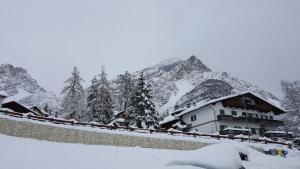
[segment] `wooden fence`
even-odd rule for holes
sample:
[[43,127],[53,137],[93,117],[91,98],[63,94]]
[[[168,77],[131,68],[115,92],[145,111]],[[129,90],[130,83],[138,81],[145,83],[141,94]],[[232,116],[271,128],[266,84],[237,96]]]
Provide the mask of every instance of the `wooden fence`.
[[120,126],[106,125],[94,123],[90,123],[80,122],[74,120],[58,119],[60,118],[45,117],[28,114],[25,114],[16,112],[12,112],[1,110],[0,109],[0,113],[11,116],[19,118],[24,118],[45,122],[49,122],[57,124],[71,125],[76,126],[95,127],[103,129],[116,130],[118,129],[130,131],[130,132],[147,133],[151,134],[154,133],[162,133],[172,135],[177,135],[197,137],[206,137],[218,139],[227,139],[238,140],[243,142],[246,141],[259,142],[267,144],[270,143],[284,145],[291,147],[291,144],[288,144],[283,142],[275,141],[264,139],[249,138],[241,137],[234,137],[225,135],[221,135],[207,134],[196,132],[187,132],[175,131],[156,129],[146,129],[140,128],[124,127]]

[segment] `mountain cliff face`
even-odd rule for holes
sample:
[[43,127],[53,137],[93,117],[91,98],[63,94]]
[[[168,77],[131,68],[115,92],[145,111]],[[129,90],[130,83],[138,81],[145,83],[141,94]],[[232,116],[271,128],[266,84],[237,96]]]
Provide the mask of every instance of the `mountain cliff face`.
[[176,59],[169,59],[151,67],[141,70],[147,79],[151,84],[153,89],[154,101],[160,113],[169,112],[173,110],[175,105],[182,107],[186,106],[187,103],[194,102],[198,102],[205,99],[212,99],[244,91],[251,91],[256,93],[267,99],[277,105],[281,104],[277,98],[270,93],[260,89],[256,86],[234,77],[225,72],[220,73],[214,72],[194,56],[192,56],[186,60]]
[[31,77],[25,69],[19,67],[15,67],[9,64],[1,64],[0,67],[0,91],[4,91],[10,96],[5,100],[7,101],[11,100],[15,100],[28,106],[32,106],[36,105],[40,107],[44,107],[47,103],[50,107],[57,107],[58,105],[58,100],[59,100],[55,95],[55,94],[46,90],[39,85],[38,84],[36,80]]
[[[133,73],[136,75],[141,72],[143,72],[146,78],[150,83],[152,87],[155,105],[160,114],[173,111],[175,105],[181,107],[185,107],[187,103],[195,102],[199,102],[206,99],[212,99],[244,91],[251,91],[256,93],[267,99],[275,104],[280,106],[281,102],[274,96],[270,93],[260,89],[256,86],[234,77],[225,72],[222,73],[214,72],[197,58],[194,55],[185,60],[174,58],[162,61],[158,64]],[[10,97],[6,100],[16,100],[28,106],[39,105],[41,108],[47,104],[52,108],[59,107],[60,102],[59,98],[55,96],[55,94],[44,89],[29,75],[25,69],[13,66],[9,64],[2,64],[0,67],[0,91],[5,91]]]

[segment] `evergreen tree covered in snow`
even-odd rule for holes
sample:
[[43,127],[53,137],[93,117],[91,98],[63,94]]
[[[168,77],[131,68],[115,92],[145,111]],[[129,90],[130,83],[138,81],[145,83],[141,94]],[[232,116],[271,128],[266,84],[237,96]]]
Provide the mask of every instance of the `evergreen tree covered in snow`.
[[74,67],[71,77],[65,81],[65,86],[62,91],[63,97],[61,108],[62,108],[61,112],[61,116],[63,116],[68,119],[72,119],[81,120],[85,116],[86,108],[86,102],[84,90],[81,84],[83,80],[80,76],[80,75],[79,71],[77,67]]
[[134,83],[131,74],[127,71],[123,74],[118,75],[118,76],[115,83],[116,83],[117,87],[116,89],[117,97],[116,97],[119,109],[121,112],[122,110],[126,111],[130,104],[130,100],[132,93],[134,85]]
[[293,132],[296,134],[300,134],[300,127],[299,123],[300,117],[300,81],[289,82],[287,81],[282,81],[281,84],[282,89],[284,93],[284,102],[288,107],[288,112],[283,119],[284,119],[285,123],[286,126],[288,130]]
[[91,86],[88,88],[87,93],[87,120],[92,122],[93,118],[96,118],[99,110],[98,109],[98,101],[99,101],[98,97],[98,93],[99,85],[100,87],[99,81],[96,76],[91,80]]
[[88,110],[88,119],[91,121],[95,121],[107,124],[111,121],[112,115],[113,114],[112,107],[112,100],[110,92],[109,84],[107,80],[106,74],[103,67],[102,66],[102,71],[100,75],[98,80],[96,76],[92,81],[92,85],[89,87],[88,92],[87,100]]
[[131,103],[128,116],[126,120],[129,125],[133,125],[137,127],[147,128],[152,127],[156,127],[158,124],[158,115],[155,109],[155,106],[152,100],[151,101],[152,97],[150,93],[151,92],[150,85],[145,84],[143,73],[141,73],[141,74],[136,85],[135,86],[134,91],[131,97],[130,103]]

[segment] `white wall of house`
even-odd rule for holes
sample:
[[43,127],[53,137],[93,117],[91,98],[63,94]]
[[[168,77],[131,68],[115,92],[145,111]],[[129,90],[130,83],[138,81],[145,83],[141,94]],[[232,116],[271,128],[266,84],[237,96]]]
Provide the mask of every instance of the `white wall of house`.
[[[220,131],[220,125],[226,125],[224,126],[235,128],[233,127],[243,128],[247,128],[247,124],[249,128],[254,128],[256,129],[256,133],[259,134],[259,128],[261,128],[260,124],[258,123],[254,123],[248,122],[248,124],[245,122],[231,122],[217,121],[217,115],[220,115],[220,110],[224,110],[224,115],[232,115],[232,111],[235,111],[237,113],[236,117],[243,116],[243,112],[250,113],[251,113],[254,118],[263,118],[265,119],[268,115],[268,119],[273,116],[273,119],[277,119],[273,112],[260,112],[256,110],[249,110],[238,108],[236,108],[224,107],[222,103],[218,102],[217,104],[211,105],[206,106],[192,112],[183,115],[183,121],[187,124],[191,124],[191,126],[190,130],[194,130],[205,133],[214,133]],[[265,126],[265,129],[270,130],[274,130],[278,127],[271,127]],[[192,116],[196,116],[196,120],[192,121]]]
[[[191,124],[191,126],[190,130],[195,130],[201,132],[207,133],[211,133],[216,132],[216,125],[215,123],[216,117],[214,117],[214,112],[212,108],[211,110],[211,106],[208,106],[201,108],[187,114],[183,115],[183,121],[187,124]],[[192,116],[196,116],[196,120],[194,121],[192,121]]]

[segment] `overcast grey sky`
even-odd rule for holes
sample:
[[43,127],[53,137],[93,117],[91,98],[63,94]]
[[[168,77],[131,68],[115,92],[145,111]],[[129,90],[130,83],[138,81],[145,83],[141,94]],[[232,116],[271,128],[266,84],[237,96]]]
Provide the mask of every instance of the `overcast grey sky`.
[[63,82],[70,74],[73,64],[78,66],[87,85],[93,76],[99,72],[102,64],[106,67],[109,76],[114,76],[127,70],[134,71],[157,63],[164,59],[172,57],[187,57],[194,54],[213,70],[221,72],[226,71],[234,76],[257,85],[281,97],[280,79],[291,80],[300,80],[300,0],[205,0],[109,0],[105,1],[99,0],[50,0],[46,1],[40,0],[0,0],[0,63],[9,63],[26,68],[33,77],[45,88],[59,93]]

